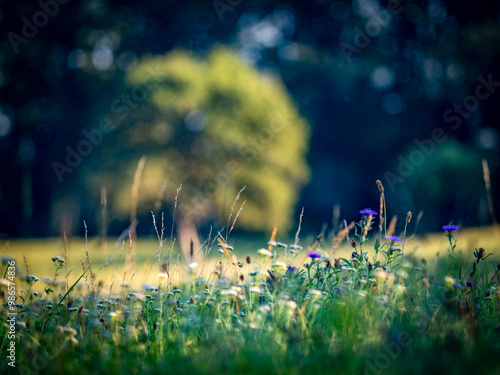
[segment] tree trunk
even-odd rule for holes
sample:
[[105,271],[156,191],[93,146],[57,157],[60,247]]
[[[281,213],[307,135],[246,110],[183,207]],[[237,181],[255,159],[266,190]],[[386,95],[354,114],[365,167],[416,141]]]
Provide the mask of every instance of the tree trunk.
[[203,254],[202,252],[198,252],[200,245],[198,233],[195,223],[193,221],[183,218],[179,218],[177,221],[177,240],[179,241],[181,249],[187,262],[189,263],[193,262],[198,261],[202,258]]

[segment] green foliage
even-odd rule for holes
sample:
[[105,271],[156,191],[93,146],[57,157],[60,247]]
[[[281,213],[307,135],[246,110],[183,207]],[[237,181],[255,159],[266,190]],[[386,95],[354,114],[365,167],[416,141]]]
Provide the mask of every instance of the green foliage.
[[[146,98],[144,102],[137,102],[116,131],[118,139],[106,150],[105,163],[101,167],[102,172],[129,171],[125,173],[103,176],[118,192],[113,206],[119,213],[129,214],[130,186],[137,159],[142,155],[149,157],[144,172],[139,205],[149,211],[163,188],[167,199],[173,199],[178,185],[183,184],[179,205],[182,215],[195,222],[214,217],[221,219],[226,217],[234,197],[243,186],[248,186],[243,198],[247,201],[239,222],[244,228],[256,230],[270,229],[277,223],[283,231],[288,229],[300,188],[307,180],[309,172],[305,159],[308,146],[309,127],[305,120],[301,117],[283,85],[276,78],[260,73],[227,48],[216,47],[206,57],[196,56],[189,52],[177,50],[164,56],[145,57],[128,75],[127,80],[131,95],[142,90]],[[95,184],[102,183],[102,174],[95,177]],[[125,108],[121,113],[125,118]]]
[[[54,282],[65,266],[65,257],[54,257],[55,275],[53,282],[39,294],[31,292],[32,286],[40,281],[34,276],[15,279],[22,303],[16,306],[16,362],[22,372],[85,374],[95,372],[112,374],[131,373],[151,374],[168,373],[232,374],[237,373],[310,374],[327,373],[360,374],[497,373],[500,367],[496,360],[500,319],[499,266],[490,260],[484,249],[476,249],[472,257],[458,263],[452,256],[445,258],[439,267],[433,267],[415,254],[403,254],[392,238],[385,242],[378,234],[372,238],[365,237],[371,218],[365,215],[357,224],[363,233],[353,245],[353,255],[344,259],[334,258],[333,250],[323,246],[321,237],[311,245],[306,257],[302,248],[271,241],[268,248],[259,250],[243,264],[232,263],[225,253],[232,250],[221,240],[214,270],[206,280],[189,268],[180,290],[165,273],[156,286],[146,285],[135,291],[123,285],[118,296],[89,279],[86,286],[71,286]],[[9,346],[7,304],[0,314],[1,348]],[[451,256],[456,246],[456,232],[446,231]],[[6,289],[9,261],[5,259],[1,291]],[[11,368],[2,360],[0,370],[4,373]],[[209,253],[213,245],[206,244]]]

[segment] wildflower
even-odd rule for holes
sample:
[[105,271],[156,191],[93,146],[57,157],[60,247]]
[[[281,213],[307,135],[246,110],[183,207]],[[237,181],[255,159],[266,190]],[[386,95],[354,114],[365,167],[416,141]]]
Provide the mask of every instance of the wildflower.
[[368,265],[368,270],[371,271],[373,270],[373,266],[370,262]]
[[158,290],[157,288],[153,286],[148,284],[145,284],[141,287],[143,287],[143,289],[149,292],[153,291],[157,291]]
[[388,273],[384,270],[380,268],[376,268],[373,274],[376,278],[383,279],[387,279],[388,277]]
[[259,311],[263,313],[265,313],[271,311],[272,308],[270,304],[265,304],[267,305],[263,305],[259,307]]
[[244,276],[245,275],[241,274],[239,276],[240,281],[244,281]]
[[40,278],[35,277],[37,276],[31,275],[26,275],[25,277],[26,281],[30,282],[28,283],[32,283],[40,280],[38,279]]
[[369,215],[376,216],[377,214],[378,213],[373,210],[369,208],[364,209],[359,211],[360,214],[368,216]]
[[354,248],[356,248],[356,243],[354,239],[351,239],[351,246]]
[[222,290],[220,293],[221,295],[226,296],[232,296],[236,297],[238,294],[239,293],[235,290],[233,289],[229,289],[227,290]]
[[358,254],[355,250],[353,253],[352,251],[351,258],[357,258],[358,256]]
[[251,257],[249,256],[247,256],[246,259],[247,264],[250,264],[251,262]]
[[316,252],[309,252],[305,254],[312,259],[316,259],[321,258],[321,254],[320,254]]
[[406,221],[407,223],[411,223],[410,222],[412,218],[412,214],[411,211],[408,211]]
[[462,289],[462,288],[461,284],[457,283],[454,283],[453,286],[453,288],[458,289],[456,288],[461,289]]
[[316,237],[316,241],[318,244],[323,240],[324,236],[325,235],[321,234]]
[[295,253],[302,249],[303,247],[299,245],[292,244],[287,247],[289,248],[291,253]]
[[280,268],[284,270],[287,270],[287,265],[285,263],[281,262],[276,262],[271,265],[274,268]]
[[454,278],[450,276],[446,276],[444,280],[445,285],[449,286],[453,286],[451,285],[455,284],[455,280]]
[[466,283],[467,288],[473,289],[472,281],[471,283],[470,281]]
[[322,295],[321,291],[315,289],[311,289],[309,292],[309,294],[316,296],[322,296]]
[[54,263],[58,263],[59,265],[63,265],[65,263],[65,259],[63,257],[59,256],[55,256],[51,258]]
[[163,280],[166,280],[168,278],[168,274],[166,273],[161,272],[161,273],[158,274],[159,278]]
[[409,276],[407,272],[403,270],[399,270],[398,272],[398,276],[404,279],[407,279]]
[[264,249],[262,248],[257,251],[261,256],[265,256],[270,257],[272,256],[272,253],[266,249]]
[[189,264],[188,267],[190,270],[193,270],[199,265],[195,262],[193,262]]
[[388,236],[387,234],[385,237],[386,239],[391,241],[392,242],[401,242],[402,240],[402,239],[394,235]]
[[248,290],[250,290],[250,293],[256,293],[260,294],[263,293],[262,289],[258,287],[252,287]]
[[455,232],[457,231],[459,227],[456,225],[445,225],[441,228],[445,231],[450,232],[448,233]]
[[294,273],[297,269],[298,268],[290,265],[288,266],[287,267],[287,271],[290,273]]

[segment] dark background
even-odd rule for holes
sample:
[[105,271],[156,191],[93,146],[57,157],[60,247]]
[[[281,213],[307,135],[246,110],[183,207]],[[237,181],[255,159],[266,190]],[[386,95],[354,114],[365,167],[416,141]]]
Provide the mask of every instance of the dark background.
[[[386,187],[389,212],[403,218],[408,210],[425,211],[420,230],[436,230],[450,222],[470,226],[490,224],[481,164],[483,157],[489,161],[493,193],[499,183],[498,124],[500,96],[495,90],[455,131],[443,118],[444,112],[474,93],[480,76],[500,82],[500,3],[488,1],[406,1],[388,4],[384,1],[219,1],[149,1],[69,0],[44,27],[15,53],[8,37],[10,31],[22,36],[23,16],[29,19],[42,8],[36,1],[0,1],[0,233],[5,237],[59,235],[61,219],[69,222],[74,234],[82,234],[82,220],[86,220],[91,234],[96,234],[100,202],[97,194],[86,189],[85,178],[99,162],[99,151],[59,183],[51,166],[52,161],[65,159],[66,145],[76,145],[81,139],[81,129],[91,128],[100,114],[109,109],[109,102],[122,88],[124,74],[135,61],[145,54],[164,54],[178,46],[202,53],[218,42],[238,51],[262,71],[280,75],[291,95],[312,128],[308,158],[312,177],[302,191],[295,212],[305,207],[304,228],[318,232],[324,222],[331,221],[333,205],[341,203],[342,217],[357,219],[359,209],[367,207],[378,209],[378,191],[374,181],[380,178]],[[386,171],[397,174],[402,158],[406,161],[417,148],[415,141],[429,138],[435,128],[443,128],[447,138],[408,177],[389,188]],[[355,47],[356,32],[378,24],[380,30],[348,59],[342,50],[343,42]],[[376,15],[394,5],[403,10],[381,27]],[[126,220],[109,217],[110,234],[119,234],[128,225]],[[148,210],[140,213],[139,234],[151,232],[151,221]],[[81,64],[80,56],[94,57],[94,64]],[[170,216],[171,204],[161,208]],[[108,44],[98,44],[105,35]]]

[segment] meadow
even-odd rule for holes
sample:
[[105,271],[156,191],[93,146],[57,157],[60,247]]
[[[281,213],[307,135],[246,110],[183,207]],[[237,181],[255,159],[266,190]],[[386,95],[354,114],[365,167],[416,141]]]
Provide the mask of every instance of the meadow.
[[410,213],[398,224],[394,219],[388,222],[385,211],[360,210],[360,220],[326,236],[305,236],[282,240],[276,227],[266,244],[231,235],[231,231],[221,231],[207,238],[201,247],[183,255],[171,234],[153,224],[157,238],[143,238],[103,243],[98,238],[12,240],[3,244],[1,295],[2,373],[127,374],[187,373],[210,374],[334,374],[492,374],[500,372],[497,355],[500,349],[500,275],[498,235],[494,227],[466,229],[446,224],[439,232],[422,236],[412,235],[416,220]]

